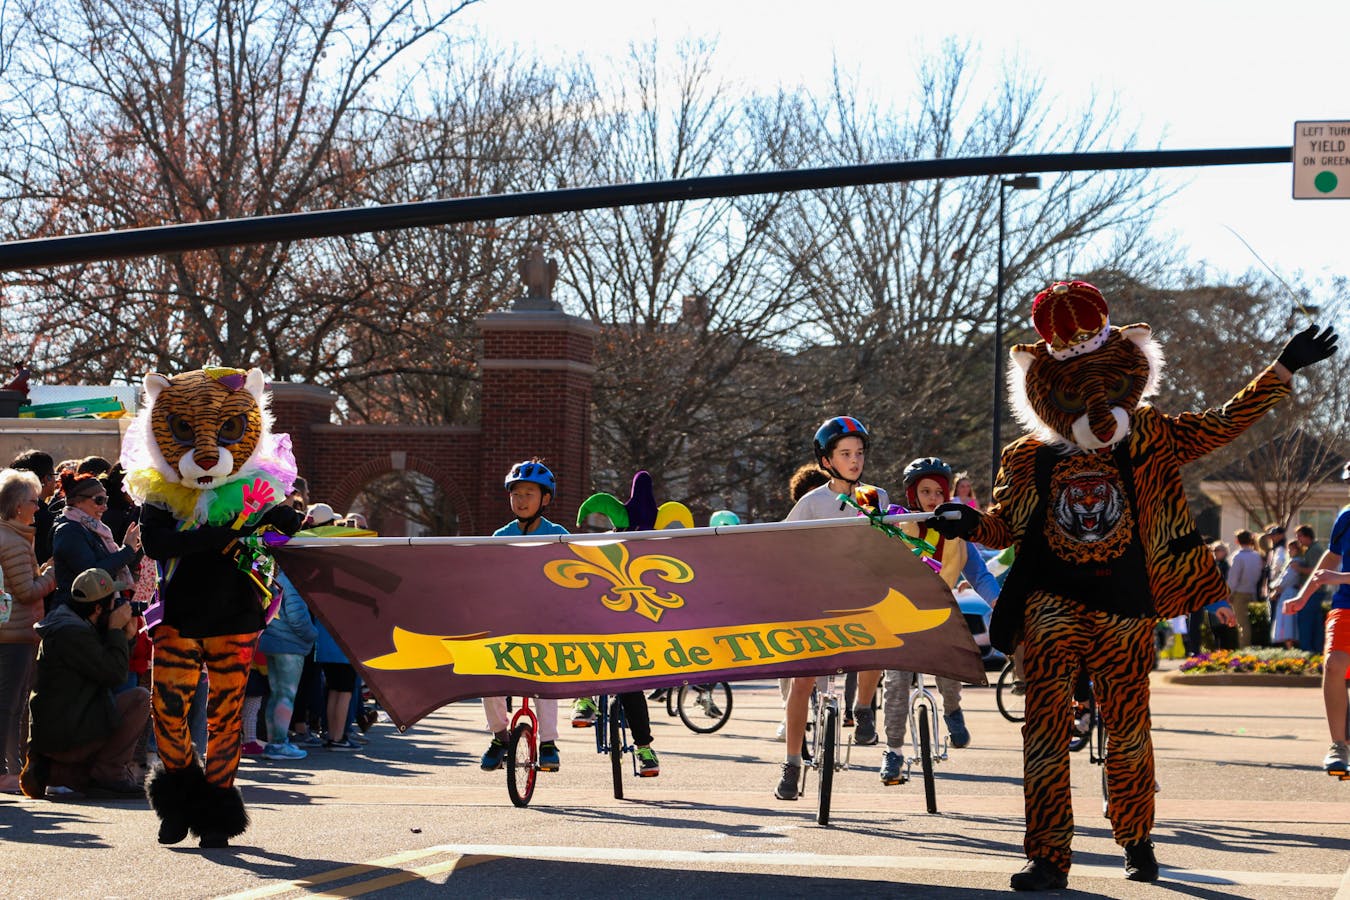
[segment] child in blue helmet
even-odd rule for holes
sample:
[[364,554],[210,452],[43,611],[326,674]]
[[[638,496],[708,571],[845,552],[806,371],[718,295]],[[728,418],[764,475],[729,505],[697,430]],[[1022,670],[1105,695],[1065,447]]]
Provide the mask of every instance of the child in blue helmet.
[[[855,510],[838,499],[841,494],[856,496],[859,490],[868,442],[868,431],[859,420],[851,416],[837,416],[826,420],[816,431],[813,441],[813,454],[816,465],[829,477],[829,481],[803,494],[786,517],[787,521],[847,517],[855,514]],[[800,793],[804,738],[811,692],[817,680],[813,676],[792,678],[785,706],[785,738],[788,750],[775,796],[781,800],[797,800]],[[880,671],[858,673],[858,692],[853,712],[856,720],[854,742],[858,744],[875,744],[877,739],[872,701],[881,676]],[[889,497],[878,487],[876,505],[883,510],[889,506]]]
[[[515,519],[495,531],[493,536],[534,536],[568,534],[567,529],[543,517],[542,513],[551,501],[556,489],[555,477],[537,458],[517,463],[507,474],[504,484]],[[482,770],[491,771],[501,767],[509,736],[506,698],[502,697],[484,697],[482,701],[489,730],[494,734],[491,742],[480,763]],[[540,698],[535,705],[541,740],[539,748],[539,770],[546,772],[557,772],[561,766],[557,744],[557,699]]]

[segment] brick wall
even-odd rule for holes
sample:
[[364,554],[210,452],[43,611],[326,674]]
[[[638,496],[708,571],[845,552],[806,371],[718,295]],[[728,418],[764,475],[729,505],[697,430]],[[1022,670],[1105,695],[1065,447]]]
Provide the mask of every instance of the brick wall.
[[488,315],[479,324],[482,332],[480,422],[476,427],[330,425],[334,394],[311,385],[273,384],[272,406],[277,430],[291,434],[300,473],[309,480],[312,501],[330,502],[336,510],[345,510],[368,482],[391,471],[419,472],[434,481],[456,513],[462,534],[487,534],[511,518],[503,490],[503,478],[513,463],[540,455],[558,479],[559,489],[547,517],[571,528],[581,501],[590,493],[590,435],[595,326],[558,312],[515,311]]

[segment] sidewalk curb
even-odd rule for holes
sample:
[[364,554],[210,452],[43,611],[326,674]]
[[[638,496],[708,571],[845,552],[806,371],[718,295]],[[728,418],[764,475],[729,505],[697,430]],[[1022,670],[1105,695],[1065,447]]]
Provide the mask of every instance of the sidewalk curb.
[[1186,684],[1210,686],[1248,686],[1301,688],[1321,686],[1322,680],[1320,675],[1286,675],[1255,673],[1200,673],[1190,674],[1178,670],[1163,673],[1160,680],[1172,684]]

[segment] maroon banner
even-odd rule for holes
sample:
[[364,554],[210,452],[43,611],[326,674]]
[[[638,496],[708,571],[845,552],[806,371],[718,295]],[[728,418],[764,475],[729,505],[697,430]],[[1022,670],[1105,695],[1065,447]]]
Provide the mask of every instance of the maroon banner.
[[468,697],[520,695],[566,698],[684,684],[899,668],[986,683],[978,651],[950,590],[903,543],[867,526],[794,526],[729,528],[712,533],[581,536],[528,543],[506,537],[460,544],[439,539],[309,540],[274,551],[285,573],[344,650],[396,723],[404,728],[442,705]]

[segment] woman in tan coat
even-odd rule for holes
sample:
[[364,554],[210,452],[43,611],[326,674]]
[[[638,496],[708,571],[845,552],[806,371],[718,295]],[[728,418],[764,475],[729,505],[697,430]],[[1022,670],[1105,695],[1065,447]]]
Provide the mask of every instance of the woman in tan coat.
[[0,571],[3,575],[4,589],[12,595],[13,603],[9,621],[0,625],[0,762],[5,767],[0,779],[0,792],[18,793],[18,776],[22,769],[22,725],[39,638],[32,627],[43,615],[43,599],[56,589],[56,578],[49,565],[39,569],[34,550],[34,521],[42,486],[37,476],[27,471],[4,469],[0,474]]

